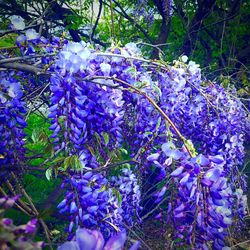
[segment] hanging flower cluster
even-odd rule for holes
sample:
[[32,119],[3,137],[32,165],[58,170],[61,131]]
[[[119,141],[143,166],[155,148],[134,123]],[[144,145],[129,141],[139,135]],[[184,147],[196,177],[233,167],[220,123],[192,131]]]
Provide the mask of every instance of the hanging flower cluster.
[[152,8],[148,8],[147,3],[148,5],[148,1],[137,0],[135,7],[133,11],[134,16],[137,17],[143,17],[144,20],[146,24],[150,27],[153,25],[154,21],[154,10]]
[[[65,214],[69,222],[68,230],[70,234],[69,238],[74,240],[74,232],[80,228],[100,229],[106,239],[122,229],[124,225],[133,226],[135,221],[139,221],[139,213],[142,209],[139,182],[143,182],[151,173],[151,166],[158,175],[150,184],[155,185],[157,190],[153,189],[154,204],[163,205],[161,209],[173,231],[172,239],[176,245],[197,249],[221,249],[226,246],[229,227],[241,223],[246,213],[246,187],[245,176],[240,172],[244,156],[244,136],[249,125],[242,105],[233,91],[228,92],[217,84],[203,79],[199,66],[184,56],[170,66],[142,58],[140,51],[135,44],[131,43],[122,48],[112,46],[103,53],[90,47],[84,43],[73,43],[63,39],[53,38],[49,41],[41,37],[33,30],[22,31],[24,24],[15,17],[12,21],[12,28],[18,31],[17,44],[21,55],[30,57],[29,63],[36,62],[36,55],[42,57],[38,69],[48,68],[47,72],[50,76],[50,92],[47,91],[52,137],[55,155],[59,154],[64,160],[63,172],[67,172],[62,185],[66,192],[64,199],[57,205],[60,213]],[[48,83],[47,77],[41,77],[38,83],[30,73],[18,71],[15,75],[12,71],[7,73],[1,73],[0,94],[0,163],[12,165],[24,158],[23,141],[25,106],[22,100],[23,91],[29,91],[30,86],[37,87],[39,83]],[[133,158],[133,162],[141,162],[140,166],[118,169],[113,171],[106,166],[109,162],[116,163],[118,149],[125,146]],[[26,79],[25,84],[20,85],[21,79]],[[58,52],[57,56],[49,55]],[[10,57],[7,53],[4,58]]]
[[121,203],[121,207],[122,211],[121,211],[120,215],[124,221],[127,225],[132,226],[135,221],[137,221],[136,217],[140,220],[139,212],[140,212],[142,208],[140,207],[141,195],[140,188],[138,184],[138,180],[135,174],[130,170],[126,168],[124,168],[119,176],[113,176],[111,179],[111,186],[113,186],[120,194],[122,199]]
[[[118,68],[118,73],[123,74],[118,67],[122,67],[123,60],[108,60],[103,57],[99,57],[90,49],[85,44],[75,43],[67,43],[59,54],[56,66],[56,74],[51,77],[51,90],[53,94],[51,100],[51,104],[49,118],[52,118],[52,125],[50,128],[53,132],[52,136],[55,150],[63,150],[69,153],[69,155],[76,155],[80,163],[82,169],[92,170],[99,167],[98,163],[89,150],[87,145],[94,145],[96,136],[103,139],[99,142],[102,146],[112,150],[120,146],[123,139],[122,128],[124,111],[123,108],[124,101],[122,91],[117,89],[108,88],[106,85],[114,85],[114,82],[104,78],[113,74],[111,66]],[[68,230],[71,234],[74,225],[92,228],[97,227],[101,229],[104,234],[108,236],[113,232],[115,228],[122,228],[123,210],[118,203],[105,177],[100,174],[92,174],[89,172],[84,174],[76,173],[62,185],[68,188],[65,199],[59,204],[60,212],[65,214],[69,214],[70,224]],[[137,201],[139,205],[139,187],[135,187],[137,194]],[[95,84],[91,80],[91,76],[97,76]],[[102,136],[108,134],[108,141]],[[131,174],[131,178],[135,180],[135,176]],[[118,53],[121,51],[113,51]]]
[[88,172],[83,175],[75,175],[71,177],[71,179],[65,181],[62,187],[67,187],[67,191],[64,200],[63,199],[57,207],[61,210],[58,212],[65,214],[69,214],[70,223],[67,231],[71,234],[69,238],[72,238],[73,234],[71,233],[74,226],[78,228],[79,226],[89,228],[100,228],[104,235],[108,237],[114,229],[111,225],[121,226],[122,218],[120,212],[116,213],[113,207],[116,201],[110,202],[110,193],[106,189],[107,181],[103,175],[99,174],[93,174],[90,172]]
[[25,135],[23,131],[26,125],[26,123],[24,119],[26,111],[24,102],[22,101],[23,91],[20,82],[17,81],[14,76],[14,71],[10,74],[1,73],[0,92],[0,150],[0,166],[13,166],[20,163],[24,158],[24,139],[23,141]]

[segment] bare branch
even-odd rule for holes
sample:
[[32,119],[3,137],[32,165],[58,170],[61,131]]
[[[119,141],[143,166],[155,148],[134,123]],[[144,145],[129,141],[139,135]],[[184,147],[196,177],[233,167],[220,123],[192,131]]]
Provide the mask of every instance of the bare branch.
[[91,39],[92,40],[93,40],[94,34],[96,29],[101,15],[103,2],[102,0],[99,0],[99,8],[97,17],[96,21],[92,30]]
[[3,64],[14,62],[23,60],[28,59],[36,58],[45,57],[43,56],[48,57],[55,56],[55,54],[44,54],[42,55],[32,55],[19,57],[15,57],[2,59],[0,61],[0,65]]
[[49,75],[49,73],[48,73],[43,69],[27,64],[17,63],[2,63],[1,66],[1,68],[10,69],[15,70],[22,71],[35,74],[36,75]]

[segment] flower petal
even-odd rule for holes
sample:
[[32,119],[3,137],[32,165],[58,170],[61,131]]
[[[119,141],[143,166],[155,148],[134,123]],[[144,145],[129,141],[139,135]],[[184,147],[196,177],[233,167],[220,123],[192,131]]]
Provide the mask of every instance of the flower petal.
[[80,250],[95,250],[96,245],[96,239],[94,235],[93,235],[91,231],[84,228],[80,229],[77,229],[76,234],[76,241],[78,244],[80,248]]
[[121,250],[123,247],[125,243],[126,239],[126,231],[123,231],[121,232],[116,235],[115,235],[109,239],[104,248],[104,250]]

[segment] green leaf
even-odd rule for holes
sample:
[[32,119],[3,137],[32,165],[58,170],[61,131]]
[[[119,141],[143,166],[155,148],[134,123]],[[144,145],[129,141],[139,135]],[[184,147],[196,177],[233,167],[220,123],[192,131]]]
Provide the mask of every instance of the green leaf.
[[69,156],[65,158],[64,161],[63,165],[64,167],[64,171],[66,171],[72,164],[72,156]]
[[32,132],[31,138],[33,142],[33,143],[37,143],[41,142],[42,143],[46,143],[48,141],[48,137],[44,131],[39,128],[35,128]]
[[52,144],[49,144],[44,148],[44,152],[47,154],[53,154],[53,148]]
[[61,156],[56,158],[52,161],[53,166],[54,165],[58,163],[63,162],[65,159],[65,157]]
[[145,135],[152,135],[154,133],[150,131],[148,132],[144,132]]
[[197,156],[198,154],[196,151],[196,150],[191,140],[184,139],[184,144],[185,142],[186,148],[187,146],[190,151],[193,157]]
[[161,120],[161,117],[159,117],[156,125],[156,130],[158,130],[160,126],[162,118]]
[[101,139],[99,134],[95,132],[94,135],[95,136],[97,141],[100,146],[101,144]]
[[0,47],[11,47],[15,45],[15,37],[9,37],[7,38],[1,39],[0,42]]
[[73,156],[74,164],[74,169],[77,170],[81,170],[82,169],[82,165],[77,155],[75,155]]
[[52,168],[48,168],[45,173],[45,175],[48,181],[49,179],[49,182],[52,178],[53,169]]
[[157,86],[154,84],[152,84],[152,86],[153,90],[157,93],[158,97],[161,97],[162,95],[161,89]]
[[128,153],[128,151],[126,149],[122,148],[120,148],[119,151],[124,154],[127,155]]
[[122,198],[121,194],[117,189],[113,188],[112,191],[116,198],[117,198],[118,204],[120,207],[122,202]]
[[34,143],[40,142],[39,141],[39,131],[36,129],[35,128],[32,132],[31,138]]
[[108,133],[104,133],[103,131],[102,135],[106,146],[108,145],[109,141],[109,134]]
[[63,162],[64,170],[65,171],[70,167],[71,169],[78,170],[82,169],[82,165],[77,155],[71,155],[73,156],[69,156],[64,159],[64,164]]

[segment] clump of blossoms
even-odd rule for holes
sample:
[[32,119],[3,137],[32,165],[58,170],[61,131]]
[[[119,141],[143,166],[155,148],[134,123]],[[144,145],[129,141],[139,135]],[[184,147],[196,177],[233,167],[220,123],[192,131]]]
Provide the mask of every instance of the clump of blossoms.
[[[100,134],[112,131],[110,141],[116,144],[122,141],[122,137],[120,125],[121,125],[124,112],[122,109],[123,103],[121,90],[109,89],[108,87],[91,83],[93,82],[87,80],[88,77],[96,74],[104,77],[110,75],[111,66],[101,58],[97,58],[91,50],[83,44],[77,43],[68,43],[59,54],[59,59],[57,62],[56,74],[51,78],[51,89],[53,93],[51,100],[53,105],[50,109],[51,113],[49,117],[53,119],[53,124],[51,128],[54,132],[53,137],[56,138],[58,133],[64,131],[64,142],[59,146],[57,139],[53,142],[58,144],[58,147],[64,148],[67,141],[70,140],[75,144],[70,147],[78,151],[84,150],[84,144],[88,141],[93,140],[94,133]],[[102,82],[112,85],[112,81],[102,80]],[[62,124],[60,124],[59,117],[62,119]],[[80,158],[81,153],[78,154]]]
[[[122,90],[107,87],[115,84],[112,80],[106,80],[105,78],[113,74],[111,66],[118,68],[119,75],[123,73],[120,69],[124,63],[122,59],[114,60],[108,60],[101,56],[97,56],[92,49],[88,48],[85,43],[67,43],[59,54],[55,68],[57,72],[51,78],[51,90],[53,94],[51,100],[51,104],[49,118],[52,118],[52,125],[50,128],[53,132],[52,136],[55,150],[65,150],[71,155],[77,157],[82,169],[91,170],[98,168],[99,164],[94,158],[88,148],[89,143],[94,146],[96,135],[103,140],[97,142],[104,147],[106,147],[111,150],[118,147],[123,140],[122,128],[124,111],[122,108],[124,103]],[[70,222],[67,232],[71,233],[73,228],[82,225],[89,228],[100,228],[106,237],[113,233],[117,227],[122,229],[123,211],[112,192],[112,188],[108,184],[104,175],[88,173],[83,174],[79,173],[75,173],[64,182],[63,186],[68,188],[65,199],[58,206],[61,213],[68,214]],[[138,187],[133,188],[137,194],[137,202],[139,205],[139,192]],[[93,75],[97,77],[95,84],[90,80]],[[108,141],[104,138],[103,134],[108,134]],[[113,53],[119,53],[119,50],[114,50]],[[130,53],[125,48],[124,53]],[[100,155],[103,149],[99,149]],[[131,174],[131,178],[136,176]],[[70,239],[73,235],[74,234],[70,234]]]
[[235,190],[238,195],[237,199],[239,204],[240,212],[241,217],[246,215],[247,211],[246,194],[245,196],[240,188],[236,190],[225,173],[224,166],[224,161],[223,157],[219,155],[213,156],[205,156],[201,154],[191,158],[184,149],[179,149],[172,143],[166,143],[162,145],[161,152],[150,156],[147,160],[155,162],[154,164],[160,165],[164,168],[174,162],[175,168],[173,171],[169,170],[168,182],[161,190],[156,193],[156,203],[162,201],[167,190],[172,189],[172,195],[167,200],[168,207],[167,216],[167,221],[173,224],[175,229],[173,239],[180,239],[176,245],[183,246],[191,245],[201,249],[209,249],[210,246],[214,249],[222,249],[226,245],[225,240],[228,235],[228,230],[235,220],[235,216],[239,216],[239,210],[235,207]]
[[121,225],[122,218],[119,212],[117,215],[113,206],[115,201],[112,203],[110,203],[110,193],[106,189],[107,183],[107,179],[101,174],[95,174],[88,172],[84,174],[76,174],[74,175],[63,183],[63,187],[67,187],[67,191],[64,200],[62,200],[58,206],[60,210],[59,212],[63,214],[68,214],[70,222],[68,229],[70,235],[69,239],[73,237],[72,231],[73,227],[77,228],[81,226],[92,229],[98,227],[102,231],[106,238],[115,230],[110,225],[122,226]]
[[[66,149],[72,154],[77,154],[83,168],[92,169],[98,168],[98,163],[90,163],[91,156],[87,151],[86,145],[93,142],[93,131],[99,134],[109,132],[111,139],[108,146],[101,140],[102,145],[112,148],[117,147],[116,141],[120,142],[125,138],[121,135],[131,129],[138,135],[134,138],[129,138],[130,146],[135,152],[150,141],[154,145],[162,145],[162,153],[158,152],[148,157],[159,170],[158,182],[168,180],[164,186],[156,194],[156,202],[160,202],[166,194],[172,193],[168,199],[168,218],[171,222],[175,231],[173,240],[180,239],[179,245],[188,245],[206,248],[212,246],[216,249],[224,247],[229,228],[233,222],[233,218],[243,218],[246,213],[246,201],[241,183],[231,178],[245,178],[238,172],[238,166],[242,163],[243,153],[243,138],[245,123],[245,114],[239,103],[237,113],[233,107],[238,101],[231,100],[224,90],[213,83],[209,83],[203,86],[203,82],[199,66],[193,62],[185,63],[187,58],[183,57],[182,61],[176,61],[174,65],[164,70],[153,70],[154,74],[142,64],[139,58],[129,62],[126,58],[140,56],[140,52],[133,43],[124,48],[109,49],[106,54],[99,54],[82,44],[68,43],[59,56],[56,68],[60,74],[53,76],[51,89],[54,94],[51,100],[54,105],[50,108],[53,124],[51,128],[54,132],[52,138],[55,138],[56,149]],[[131,178],[132,174],[126,177],[113,177],[113,186],[118,189],[124,201],[128,201],[129,205],[118,208],[119,204],[112,207],[110,203],[117,204],[117,200],[113,200],[111,191],[105,195],[106,200],[102,203],[115,226],[120,226],[122,219],[132,225],[131,214],[126,217],[131,206],[137,207],[134,211],[139,211],[140,196],[137,187],[132,191],[136,194],[130,194],[132,187],[125,182]],[[118,89],[120,104],[111,106],[106,104],[116,100],[106,93],[109,88],[116,88],[119,79],[147,94],[140,97],[133,93],[123,93]],[[193,145],[184,138],[176,136],[176,131],[162,119],[155,107],[148,105],[148,98],[154,100],[183,134],[187,138],[192,138]],[[122,110],[123,105],[136,113],[135,122],[126,127],[123,120],[125,114]],[[82,208],[81,201],[78,209],[75,198],[69,202],[64,202],[68,210],[72,207],[73,214]],[[114,114],[119,114],[118,125],[113,128]],[[236,198],[240,196],[240,210],[235,209]],[[84,224],[92,227],[100,217],[100,213],[91,224]],[[61,142],[58,135],[63,132],[65,137]],[[93,91],[99,92],[98,99],[92,95]],[[91,209],[91,205],[87,204],[86,210]],[[102,126],[104,119],[106,127]],[[225,131],[223,136],[219,131]],[[85,178],[79,174],[79,179]],[[165,144],[166,136],[169,141]],[[70,232],[73,225],[71,220]],[[87,212],[87,217],[92,218]],[[109,188],[107,183],[103,185]],[[92,186],[86,183],[89,188]],[[224,105],[228,108],[223,109]]]
[[0,86],[0,142],[0,166],[13,166],[20,163],[24,158],[24,139],[23,141],[25,135],[23,131],[26,125],[24,118],[26,113],[25,107],[25,103],[22,101],[23,91],[22,87],[20,83],[14,76],[14,72],[8,74],[1,72],[0,75],[1,79]]
[[[121,196],[121,207],[122,211],[120,214],[127,225],[132,226],[135,221],[139,220],[140,216],[138,215],[142,208],[140,207],[141,195],[140,188],[138,184],[138,179],[134,173],[130,170],[126,168],[124,168],[119,176],[113,176],[111,179],[111,186],[115,187],[116,192],[117,190]],[[134,218],[139,218],[137,219]]]
[[[221,249],[226,245],[229,228],[240,224],[246,214],[246,186],[245,177],[241,172],[244,154],[244,138],[247,126],[247,119],[242,105],[233,92],[228,93],[217,84],[202,78],[199,66],[184,56],[171,66],[144,59],[135,44],[131,43],[122,48],[112,46],[103,53],[94,49],[83,43],[74,43],[54,38],[49,41],[40,37],[33,29],[22,33],[23,23],[18,26],[13,18],[14,27],[19,33],[17,44],[21,55],[31,56],[29,62],[38,65],[38,69],[48,68],[51,95],[47,99],[50,112],[52,139],[55,155],[60,154],[64,159],[63,171],[68,171],[61,188],[66,189],[65,197],[58,206],[61,213],[67,215],[69,222],[68,231],[72,240],[75,231],[83,227],[101,230],[105,239],[122,229],[124,223],[133,225],[141,206],[141,196],[138,183],[141,176],[135,176],[132,171],[125,169],[115,175],[105,164],[116,158],[116,152],[121,146],[125,145],[137,162],[143,163],[138,168],[146,177],[151,174],[150,166],[154,166],[159,175],[153,180],[158,188],[153,195],[157,204],[164,201],[162,211],[173,230],[172,237],[174,244],[195,249]],[[0,73],[3,80],[0,85],[0,108],[5,112],[0,117],[2,122],[0,126],[1,136],[1,161],[9,161],[11,165],[16,163],[15,156],[24,157],[23,151],[24,105],[21,99],[21,89],[29,90],[29,86],[36,86],[35,78],[30,73],[12,72]],[[27,79],[27,85],[20,86],[19,79]],[[49,57],[49,53],[54,53],[60,49],[57,57]],[[37,54],[41,55],[41,64],[34,59]],[[48,80],[41,77],[39,83],[48,83]],[[2,58],[10,58],[6,54]]]
[[32,237],[34,234],[36,230],[37,223],[37,219],[33,219],[28,222],[27,224],[16,226],[13,223],[12,219],[3,217],[4,213],[5,210],[13,206],[19,197],[17,196],[12,198],[5,196],[7,197],[1,197],[0,200],[0,209],[1,207],[0,214],[0,249],[10,250],[11,249],[23,250],[30,249],[34,249],[38,250],[42,249],[43,243],[44,242],[33,242]]
[[[177,147],[172,143],[172,139],[167,143],[162,144],[162,150],[164,154],[156,153],[147,158],[155,165],[162,167],[165,178],[171,182],[172,177],[175,184],[172,193],[172,199],[168,199],[168,220],[171,220],[176,231],[174,238],[182,239],[180,245],[191,245],[206,249],[212,246],[215,249],[221,249],[225,246],[229,228],[242,220],[247,213],[246,195],[242,191],[246,189],[245,178],[239,170],[244,154],[243,140],[247,125],[246,115],[240,102],[236,98],[232,99],[229,94],[225,93],[225,90],[214,83],[209,83],[203,87],[199,66],[193,62],[189,62],[187,66],[180,61],[172,67],[171,74],[167,73],[158,75],[162,82],[162,106],[185,136],[191,139],[200,155],[195,154],[188,154],[184,147]],[[160,202],[169,186],[166,186],[157,194]],[[174,166],[174,172],[171,167]]]
[[148,8],[147,3],[148,5],[148,1],[137,0],[135,7],[133,11],[133,15],[134,13],[135,17],[139,17],[139,18],[143,17],[144,20],[148,25],[150,27],[153,25],[154,21],[154,9],[150,8]]

